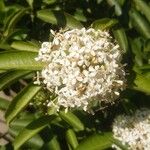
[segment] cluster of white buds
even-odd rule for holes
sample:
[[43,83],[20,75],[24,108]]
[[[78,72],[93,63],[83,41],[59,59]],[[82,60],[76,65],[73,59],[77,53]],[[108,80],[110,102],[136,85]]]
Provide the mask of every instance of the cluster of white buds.
[[148,109],[144,108],[140,110],[137,110],[133,116],[129,116],[121,115],[116,118],[113,124],[113,132],[114,138],[120,141],[123,145],[127,145],[128,147],[128,149],[135,150],[150,150],[150,110]]
[[[53,36],[53,40],[50,42],[46,42],[42,43],[41,49],[39,51],[39,55],[35,60],[45,62],[46,64],[42,71],[37,79],[36,83],[40,84],[44,84],[49,91],[54,93],[58,96],[56,100],[48,102],[48,106],[56,107],[58,112],[61,106],[67,110],[70,108],[80,108],[86,111],[92,102],[96,102],[113,103],[115,99],[119,96],[121,90],[125,89],[125,73],[123,67],[121,63],[121,55],[122,53],[118,45],[108,33],[100,30],[94,30],[93,28],[87,29],[84,28],[80,29],[76,29],[65,31],[55,32],[51,29],[51,33]],[[41,80],[38,79],[41,78]]]

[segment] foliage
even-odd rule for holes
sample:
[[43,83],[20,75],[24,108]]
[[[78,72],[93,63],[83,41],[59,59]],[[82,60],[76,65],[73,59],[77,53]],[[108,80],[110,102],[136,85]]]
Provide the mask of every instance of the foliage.
[[[71,150],[75,149],[80,150],[94,150],[107,149],[111,147],[112,143],[115,143],[123,149],[126,149],[118,143],[120,142],[114,141],[111,131],[111,126],[114,116],[120,113],[131,113],[136,108],[144,106],[149,107],[150,105],[149,99],[150,89],[150,4],[148,0],[135,0],[131,1],[125,0],[81,0],[79,1],[71,0],[14,0],[10,1],[6,0],[0,0],[0,90],[4,92],[7,96],[11,97],[12,101],[10,102],[0,97],[0,110],[6,111],[6,120],[9,126],[9,133],[13,139],[9,141],[7,145],[1,147],[0,149],[30,149],[63,150],[67,149]],[[79,110],[75,110],[67,113],[61,112],[54,115],[52,110],[48,110],[48,114],[43,114],[42,111],[31,105],[29,105],[32,100],[40,101],[42,94],[46,97],[45,93],[40,86],[34,85],[32,84],[36,71],[41,70],[43,64],[37,62],[33,59],[37,56],[41,42],[46,41],[51,38],[50,29],[57,30],[61,28],[80,28],[84,26],[85,28],[92,27],[96,29],[109,30],[110,32],[118,42],[123,51],[122,52],[124,56],[123,61],[126,65],[127,79],[128,79],[127,88],[122,94],[120,98],[120,102],[112,106],[107,107],[102,110],[95,108],[94,112],[89,113],[89,114]],[[10,91],[14,92],[16,96],[13,95]]]

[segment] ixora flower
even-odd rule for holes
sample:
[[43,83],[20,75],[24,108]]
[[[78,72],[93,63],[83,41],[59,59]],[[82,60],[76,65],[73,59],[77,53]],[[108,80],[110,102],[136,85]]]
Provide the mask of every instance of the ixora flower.
[[93,28],[87,29],[84,28],[80,29],[74,29],[72,30],[55,32],[51,29],[51,33],[53,36],[53,40],[50,42],[43,42],[36,61],[41,61],[47,63],[41,72],[42,73],[38,73],[36,84],[43,84],[50,92],[54,92],[58,97],[53,101],[49,100],[48,107],[56,107],[57,111],[62,107],[68,110],[68,108],[80,108],[86,111],[94,102],[113,103],[119,95],[120,91],[125,88],[125,73],[123,69],[123,65],[121,63],[121,51],[118,45],[108,33],[100,30],[94,30]]
[[128,145],[128,148],[132,150],[150,150],[150,110],[145,108],[140,109],[142,110],[137,110],[133,116],[129,116],[121,115],[117,117],[114,121],[113,126],[113,132],[114,138],[122,142],[123,145]]

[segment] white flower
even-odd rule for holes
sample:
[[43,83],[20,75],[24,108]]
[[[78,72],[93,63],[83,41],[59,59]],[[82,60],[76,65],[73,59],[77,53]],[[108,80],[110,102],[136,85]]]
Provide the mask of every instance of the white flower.
[[42,43],[41,49],[39,50],[39,54],[36,60],[46,62],[46,64],[40,74],[41,81],[39,82],[39,79],[37,79],[38,83],[43,83],[49,91],[53,92],[58,95],[58,99],[54,102],[59,108],[62,107],[67,108],[65,109],[80,107],[86,111],[91,103],[94,101],[109,103],[113,103],[116,98],[118,98],[120,91],[125,88],[125,73],[123,69],[123,65],[121,63],[121,51],[118,44],[114,42],[112,37],[106,32],[98,30],[97,31],[91,28],[87,30],[84,28],[80,29],[75,29],[68,31],[62,31],[55,33],[52,29],[51,32],[54,37],[52,42],[46,42]]
[[113,135],[115,139],[117,139],[122,142],[123,145],[127,144],[131,150],[150,150],[150,110],[145,108],[144,108],[140,110],[137,110],[133,116],[127,116],[123,115],[119,116],[114,120],[113,127]]

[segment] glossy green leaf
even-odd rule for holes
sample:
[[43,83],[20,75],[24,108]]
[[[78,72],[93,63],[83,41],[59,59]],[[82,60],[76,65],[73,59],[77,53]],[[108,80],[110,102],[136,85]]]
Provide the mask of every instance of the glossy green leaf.
[[38,52],[39,50],[39,46],[36,44],[32,42],[17,41],[15,41],[11,44],[11,48],[13,48],[17,50],[24,51]]
[[[22,148],[23,149],[31,149],[29,148],[37,149],[41,148],[43,146],[44,142],[40,136],[41,135],[36,134],[38,135],[35,135],[30,139],[26,142],[25,143]],[[22,123],[22,126],[13,126],[10,128],[9,129],[9,134],[14,137],[16,137],[23,128],[28,124],[30,123],[25,122],[24,126]]]
[[122,14],[122,10],[119,4],[116,0],[107,0],[107,2],[111,7],[115,7],[115,12],[117,16],[120,16]]
[[119,28],[114,30],[113,29],[113,33],[115,37],[115,38],[118,42],[120,46],[123,51],[123,52],[127,52],[129,47],[128,44],[128,42],[126,34],[123,28]]
[[13,14],[12,15],[10,18],[10,20],[9,18],[5,24],[4,30],[5,32],[4,31],[4,36],[7,36],[13,28],[14,28],[16,24],[22,17],[23,16],[29,11],[29,8],[24,8],[19,10]]
[[43,67],[43,63],[35,61],[35,57],[39,56],[38,55],[37,53],[31,52],[24,52],[16,51],[18,52],[12,51],[8,51],[10,52],[1,52],[0,55],[0,70],[8,70],[12,69],[23,70],[39,70]]
[[9,102],[9,101],[5,99],[0,97],[0,109],[2,110],[6,110],[8,108]]
[[66,133],[66,138],[67,142],[72,148],[73,149],[74,149],[78,146],[78,142],[75,134],[73,130],[72,129],[68,129]]
[[55,117],[56,116],[44,116],[32,122],[23,129],[15,139],[13,143],[14,147],[14,150],[16,150],[20,148],[20,146],[21,146],[32,137],[35,135],[47,126]]
[[[19,133],[21,133],[19,132],[23,130],[23,128],[33,121],[35,118],[31,113],[30,116],[28,115],[24,117],[26,118],[22,119],[18,119],[13,121],[10,126],[9,130],[9,134],[14,137],[18,136]],[[37,134],[35,135],[30,139],[26,142],[25,143],[22,148],[23,149],[28,149],[32,148],[37,149],[41,148],[43,146],[44,142],[40,136],[40,135]]]
[[7,123],[8,123],[14,119],[25,107],[30,101],[34,96],[41,88],[41,87],[36,85],[30,84],[22,90],[11,102],[5,115]]
[[26,118],[20,119],[21,118],[13,120],[10,124],[10,126],[11,128],[16,127],[21,127],[22,128],[26,126],[32,121],[36,118],[35,117],[31,115],[33,117],[28,116],[30,117]]
[[0,77],[0,90],[4,89],[4,88],[9,86],[9,85],[13,83],[20,78],[28,74],[30,72],[28,71],[10,71],[6,73],[1,76]]
[[48,143],[44,143],[46,144],[42,147],[42,150],[61,150],[60,144],[59,143],[57,139],[57,136],[56,136],[52,137],[52,138]]
[[74,18],[74,17],[67,13],[59,11],[54,11],[47,9],[43,10],[41,10],[37,12],[37,17],[42,20],[48,23],[54,24],[59,26],[61,27],[65,27],[73,29],[74,28],[81,28],[83,27],[81,23]]
[[112,143],[112,133],[106,133],[102,134],[96,134],[87,138],[79,144],[79,146],[75,149],[78,150],[101,150],[106,149],[111,147]]
[[133,9],[133,10],[130,11],[129,14],[131,21],[132,24],[137,31],[146,38],[150,38],[150,24],[146,21],[148,20],[144,20],[146,19],[137,11]]
[[150,5],[149,5],[143,0],[134,0],[136,6],[138,10],[140,10],[145,16],[150,23]]
[[102,18],[104,19],[99,19],[93,22],[91,26],[93,27],[91,28],[97,29],[104,30],[108,29],[112,27],[118,23],[118,20],[114,19],[106,18]]
[[150,78],[147,77],[143,75],[138,75],[140,74],[136,75],[136,77],[134,81],[135,84],[134,89],[144,92],[148,94],[150,94]]
[[84,126],[80,120],[79,121],[78,117],[75,117],[77,116],[70,112],[64,113],[66,112],[61,111],[59,114],[61,118],[65,121],[72,127],[76,130],[79,131],[84,130]]

